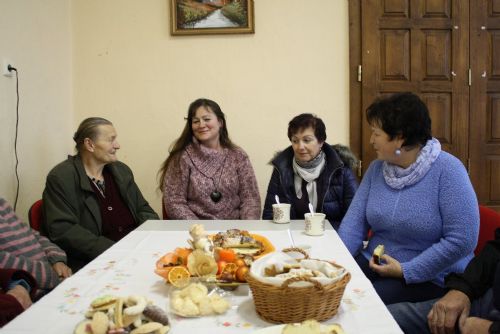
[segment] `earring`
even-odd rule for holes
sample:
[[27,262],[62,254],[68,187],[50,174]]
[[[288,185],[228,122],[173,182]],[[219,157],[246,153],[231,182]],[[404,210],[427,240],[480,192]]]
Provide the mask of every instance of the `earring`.
[[396,149],[394,153],[395,153],[396,156],[399,156],[401,153],[401,149]]

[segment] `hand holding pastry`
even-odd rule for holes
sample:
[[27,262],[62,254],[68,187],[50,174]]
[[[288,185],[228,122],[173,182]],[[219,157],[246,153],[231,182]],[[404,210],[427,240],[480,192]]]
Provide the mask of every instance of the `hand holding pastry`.
[[375,263],[374,258],[370,258],[369,265],[370,269],[377,273],[381,276],[385,277],[389,277],[402,278],[403,274],[402,269],[400,264],[397,260],[386,254],[385,254],[380,257],[385,263],[380,265]]

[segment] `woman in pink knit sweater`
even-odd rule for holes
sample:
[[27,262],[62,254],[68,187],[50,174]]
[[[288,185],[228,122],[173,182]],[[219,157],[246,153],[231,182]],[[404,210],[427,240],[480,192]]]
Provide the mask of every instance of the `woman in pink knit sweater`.
[[247,154],[240,148],[231,142],[229,138],[225,116],[217,103],[208,99],[196,99],[189,107],[186,124],[180,137],[173,143],[169,155],[160,169],[160,188],[163,193],[163,203],[168,219],[184,219],[188,220],[207,219],[259,219],[261,210],[260,196],[254,172]]

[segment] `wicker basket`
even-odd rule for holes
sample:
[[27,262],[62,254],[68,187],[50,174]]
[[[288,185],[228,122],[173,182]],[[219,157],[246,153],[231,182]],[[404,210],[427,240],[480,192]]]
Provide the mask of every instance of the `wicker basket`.
[[[267,321],[275,323],[292,323],[301,322],[307,319],[314,319],[318,321],[324,321],[331,318],[337,313],[345,288],[351,277],[348,271],[341,279],[331,284],[323,285],[317,281],[306,277],[302,278],[299,277],[287,279],[281,286],[277,286],[261,282],[249,274],[246,277],[252,292],[256,310],[260,317]],[[300,281],[306,281],[312,284],[302,287],[290,287],[290,284]]]

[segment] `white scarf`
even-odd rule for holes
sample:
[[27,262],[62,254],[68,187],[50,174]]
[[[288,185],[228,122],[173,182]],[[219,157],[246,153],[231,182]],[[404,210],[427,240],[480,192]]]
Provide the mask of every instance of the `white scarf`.
[[300,199],[302,198],[302,180],[305,180],[307,183],[306,188],[308,195],[309,201],[312,205],[316,212],[317,210],[317,204],[318,200],[316,179],[317,179],[325,167],[326,161],[325,153],[321,150],[317,157],[310,161],[310,162],[298,164],[295,158],[293,159],[294,181],[294,185],[297,198]]

